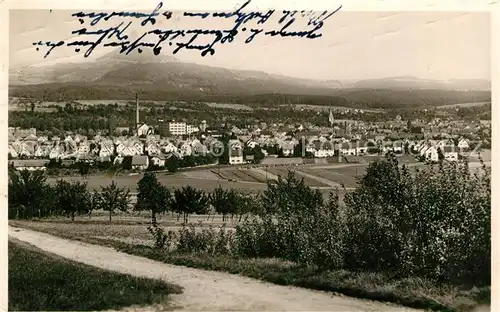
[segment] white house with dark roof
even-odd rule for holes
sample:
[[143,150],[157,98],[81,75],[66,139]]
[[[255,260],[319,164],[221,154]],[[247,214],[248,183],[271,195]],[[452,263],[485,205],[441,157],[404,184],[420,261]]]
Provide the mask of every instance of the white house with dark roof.
[[334,144],[329,141],[323,141],[323,142],[318,140],[313,143],[313,149],[306,149],[306,151],[311,152],[311,150],[314,155],[314,157],[318,158],[333,157],[335,153],[335,151]]
[[294,146],[292,142],[287,141],[280,143],[280,148],[282,149],[283,155],[284,156],[292,156],[294,151]]
[[229,153],[229,163],[232,165],[238,164],[242,164],[243,162],[243,150],[240,148],[233,148],[235,149],[231,149]]
[[149,132],[150,134],[150,128],[149,126],[145,124],[141,124],[137,129],[137,136],[146,136]]
[[461,150],[468,150],[470,146],[469,145],[468,141],[462,138],[462,139],[459,140],[457,147]]
[[160,154],[159,154],[151,157],[151,163],[154,165],[162,167],[165,166],[165,160],[166,160],[164,156]]
[[438,162],[439,160],[439,155],[437,147],[433,146],[431,146],[426,149],[425,150],[424,154],[426,159],[433,162]]
[[357,155],[357,152],[356,145],[350,142],[345,142],[343,143],[338,145],[339,153],[342,155],[348,155],[353,156]]
[[161,146],[161,151],[166,154],[166,153],[170,153],[178,150],[176,146],[172,143],[171,142],[167,142],[167,143]]
[[191,155],[192,154],[192,150],[191,146],[189,142],[185,141],[186,142],[181,142],[179,145],[179,151],[182,156],[182,157]]
[[161,152],[161,148],[159,144],[160,143],[154,142],[149,142],[146,148],[147,153],[151,156],[154,155],[159,155]]
[[18,153],[15,148],[11,145],[9,145],[8,148],[9,149],[9,153],[13,158],[17,158],[19,156]]
[[114,153],[114,147],[113,142],[107,141],[105,142],[101,142],[100,145],[99,153],[99,157],[109,157],[113,155]]
[[458,148],[455,148],[457,147],[450,145],[446,145],[448,146],[443,146],[441,149],[444,156],[444,159],[448,161],[458,161]]

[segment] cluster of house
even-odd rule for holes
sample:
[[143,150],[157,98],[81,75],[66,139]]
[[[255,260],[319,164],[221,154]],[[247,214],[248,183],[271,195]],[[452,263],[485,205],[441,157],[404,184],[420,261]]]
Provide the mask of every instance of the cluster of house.
[[149,132],[141,137],[106,137],[99,135],[90,138],[78,134],[59,137],[36,136],[36,129],[9,129],[9,158],[14,159],[73,159],[77,161],[92,161],[97,159],[101,161],[113,161],[120,164],[126,156],[132,156],[132,167],[139,169],[145,169],[151,164],[164,167],[166,159],[173,156],[180,158],[190,155],[205,155],[209,153],[215,154],[220,153],[221,148],[229,148],[229,164],[241,164],[251,161],[252,155],[243,156],[243,152],[245,145],[252,149],[260,147],[264,156],[268,156],[268,147],[278,147],[284,157],[293,156],[296,146],[301,144],[304,153],[309,153],[317,158],[331,157],[337,155],[351,155],[356,156],[370,154],[370,149],[375,150],[379,153],[384,153],[388,151],[401,152],[407,147],[412,151],[430,160],[437,160],[439,156],[439,147],[448,161],[457,160],[459,152],[469,149],[469,141],[460,138],[456,147],[452,140],[435,141],[431,140],[412,141],[407,139],[396,141],[388,140],[388,135],[382,134],[348,134],[339,131],[333,132],[306,129],[302,126],[298,126],[291,132],[287,129],[270,134],[262,133],[260,129],[255,129],[251,132],[232,129],[237,138],[229,142],[228,146],[223,146],[219,139],[222,134],[215,132],[206,132],[194,138],[164,138]]
[[419,142],[410,146],[411,150],[428,161],[437,162],[439,161],[440,153],[441,152],[445,160],[450,161],[457,161],[460,155],[469,151],[470,147],[468,141],[464,139],[460,139],[455,147],[454,141],[446,140],[431,140]]

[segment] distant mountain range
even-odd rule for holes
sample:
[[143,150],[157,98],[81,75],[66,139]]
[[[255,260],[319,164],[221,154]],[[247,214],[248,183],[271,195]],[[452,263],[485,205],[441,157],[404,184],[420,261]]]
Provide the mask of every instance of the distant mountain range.
[[115,87],[128,87],[132,86],[153,91],[198,92],[204,94],[262,94],[273,93],[323,95],[333,95],[340,89],[415,89],[468,90],[491,90],[491,83],[486,80],[462,80],[438,81],[421,79],[414,77],[396,77],[355,81],[325,80],[321,81],[280,76],[257,71],[235,70],[180,62],[172,56],[155,56],[151,53],[124,55],[117,52],[111,52],[93,61],[82,63],[66,63],[9,69],[9,86],[48,84],[80,84],[90,86]]

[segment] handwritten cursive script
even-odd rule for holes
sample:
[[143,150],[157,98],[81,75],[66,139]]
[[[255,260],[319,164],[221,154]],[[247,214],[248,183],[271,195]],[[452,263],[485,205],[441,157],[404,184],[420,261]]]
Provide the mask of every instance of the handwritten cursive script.
[[[200,50],[202,56],[215,54],[215,45],[220,44],[230,44],[239,34],[245,39],[244,43],[249,44],[259,35],[274,37],[295,37],[309,39],[315,39],[322,36],[321,30],[326,20],[339,11],[342,6],[331,12],[297,11],[284,10],[280,12],[269,10],[265,12],[253,12],[243,11],[252,0],[249,0],[232,12],[184,12],[179,14],[184,18],[208,20],[222,19],[231,21],[230,26],[222,29],[216,28],[168,29],[154,28],[158,21],[168,21],[174,17],[174,13],[163,9],[163,5],[161,1],[151,13],[127,12],[74,12],[71,17],[77,18],[82,27],[71,32],[73,36],[77,35],[77,40],[69,41],[58,40],[52,41],[45,41],[41,40],[33,43],[38,52],[42,47],[46,49],[44,58],[48,57],[54,49],[62,47],[72,47],[76,53],[84,52],[84,57],[89,57],[98,47],[119,47],[119,53],[127,55],[135,51],[142,53],[144,49],[151,49],[155,55],[159,55],[165,45],[173,48],[172,54],[176,54],[182,50]],[[131,26],[139,26],[140,32],[134,38],[130,33]],[[117,20],[116,24],[106,27],[103,23]],[[271,26],[268,22],[272,16],[277,20]]]

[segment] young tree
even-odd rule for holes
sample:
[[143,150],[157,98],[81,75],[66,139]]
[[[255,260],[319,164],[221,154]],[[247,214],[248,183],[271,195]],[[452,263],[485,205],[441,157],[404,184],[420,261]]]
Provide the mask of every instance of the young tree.
[[100,193],[96,193],[97,195],[96,203],[99,208],[109,212],[109,221],[111,224],[112,218],[112,213],[118,210],[121,211],[126,211],[130,202],[130,193],[129,189],[119,188],[113,180],[110,185],[101,188]]
[[87,189],[87,184],[85,183],[75,182],[71,183],[63,180],[59,180],[55,188],[55,192],[57,195],[56,202],[59,209],[64,215],[70,216],[73,222],[76,214],[81,214],[88,213],[89,206],[90,200],[90,195]]
[[319,190],[314,190],[305,184],[304,179],[298,180],[293,171],[289,171],[286,178],[279,176],[277,181],[269,181],[267,184],[267,188],[263,193],[261,197],[265,212],[270,213],[292,213],[298,211],[314,210],[319,206],[323,205],[323,199]]
[[96,190],[94,190],[94,192],[90,194],[88,210],[89,220],[91,217],[92,210],[93,211],[99,209],[99,192]]
[[176,189],[174,193],[174,197],[171,203],[172,210],[183,214],[184,223],[187,223],[189,214],[195,213],[198,214],[202,214],[207,211],[209,202],[209,198],[203,190],[197,190],[189,185],[180,189]]
[[125,170],[131,170],[132,168],[132,156],[125,156],[122,162],[122,168]]
[[225,222],[227,214],[234,214],[238,211],[239,198],[239,194],[235,191],[233,189],[229,190],[225,190],[219,185],[209,196],[209,200],[210,204],[214,207],[217,213],[222,214],[223,218]]
[[152,223],[156,223],[156,214],[167,211],[171,199],[171,195],[167,187],[160,184],[157,179],[155,174],[151,172],[146,172],[143,177],[138,183],[138,190],[137,201],[135,206],[135,210],[140,211],[151,211]]
[[35,217],[44,217],[50,215],[52,211],[53,192],[51,188],[46,182],[46,177],[43,171],[31,171],[25,170],[18,172],[12,170],[9,172],[8,193],[8,198],[9,218],[16,218],[27,219]]
[[85,179],[88,174],[90,170],[90,165],[86,162],[79,162],[78,165],[78,169],[81,176]]

